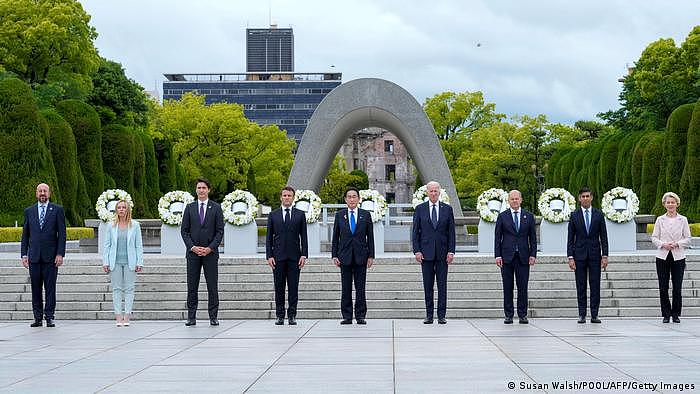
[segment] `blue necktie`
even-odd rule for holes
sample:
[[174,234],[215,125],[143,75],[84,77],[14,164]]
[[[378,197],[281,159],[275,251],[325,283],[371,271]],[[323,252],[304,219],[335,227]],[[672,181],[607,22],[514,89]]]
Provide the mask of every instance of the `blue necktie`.
[[585,211],[585,224],[587,233],[590,233],[590,220],[589,211],[587,208]]
[[520,228],[519,222],[518,211],[515,211],[514,214],[514,223],[516,232],[519,232],[519,226]]
[[354,212],[354,210],[353,209],[350,213],[350,227],[352,234],[354,234],[356,229],[356,222]]
[[45,216],[45,205],[41,205],[40,208],[41,208],[39,220],[40,228],[43,229]]

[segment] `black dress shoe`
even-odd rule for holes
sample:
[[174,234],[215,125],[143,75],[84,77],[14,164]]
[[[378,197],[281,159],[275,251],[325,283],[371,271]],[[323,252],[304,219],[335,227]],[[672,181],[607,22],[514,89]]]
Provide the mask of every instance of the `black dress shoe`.
[[342,320],[341,320],[340,324],[343,325],[347,325],[352,324],[352,319],[344,319]]
[[42,320],[35,320],[34,322],[30,324],[30,327],[42,327],[43,325],[43,324]]
[[600,324],[601,322],[601,320],[596,316],[597,317],[592,317],[591,319],[591,323]]
[[363,318],[360,318],[356,319],[357,324],[361,325],[365,325],[367,324],[365,319]]
[[513,324],[513,317],[505,317],[504,322],[504,324]]
[[280,317],[276,319],[275,324],[276,325],[283,325],[284,323],[284,318]]
[[670,322],[670,318],[668,317],[663,317],[663,318],[662,322],[664,323],[668,323]]
[[218,326],[219,324],[218,320],[215,318],[211,319],[210,320],[210,325],[213,326]]
[[295,319],[295,317],[289,317],[288,320],[288,324],[291,325],[297,325],[297,323]]
[[426,318],[423,320],[423,324],[433,324],[433,318]]
[[525,316],[521,317],[519,317],[519,324],[529,324],[528,318]]
[[676,323],[680,323],[680,318],[677,316],[673,316],[672,319],[673,322]]
[[446,318],[442,317],[444,318],[438,318],[438,324],[446,324],[447,322]]
[[582,315],[581,317],[580,315],[577,322],[580,324],[584,324],[586,323],[586,319],[585,316]]
[[192,326],[196,325],[196,320],[194,319],[188,319],[185,324],[185,326]]
[[53,319],[46,319],[46,326],[49,327],[55,327],[55,324]]

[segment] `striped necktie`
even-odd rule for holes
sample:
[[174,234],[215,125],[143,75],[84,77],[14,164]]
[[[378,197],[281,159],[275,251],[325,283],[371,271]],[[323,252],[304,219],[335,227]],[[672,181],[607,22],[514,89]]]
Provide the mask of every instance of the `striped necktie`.
[[39,206],[41,208],[39,220],[40,227],[42,230],[44,226],[45,212],[46,206],[43,204]]

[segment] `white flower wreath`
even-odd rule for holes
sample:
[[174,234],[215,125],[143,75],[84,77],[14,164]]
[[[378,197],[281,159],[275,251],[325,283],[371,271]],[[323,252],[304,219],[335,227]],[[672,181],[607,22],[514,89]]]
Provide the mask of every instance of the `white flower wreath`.
[[[177,226],[181,225],[184,208],[189,204],[194,201],[194,197],[189,192],[177,190],[169,192],[159,199],[158,209],[159,215],[164,224]],[[176,203],[176,207],[172,205]],[[171,208],[177,208],[172,210]]]
[[[571,214],[576,208],[576,204],[574,196],[563,188],[551,188],[544,191],[538,201],[538,208],[544,219],[552,223],[561,223],[569,220]],[[554,200],[559,200],[563,202],[563,205],[553,208],[550,203]]]
[[[499,213],[505,211],[508,207],[508,194],[505,190],[498,188],[490,188],[479,195],[476,207],[482,220],[492,223],[496,222]],[[498,207],[491,201],[501,204]],[[492,206],[488,206],[490,202]]]
[[259,205],[258,201],[254,195],[247,191],[237,189],[226,195],[221,205],[224,218],[228,223],[238,226],[246,225],[254,221],[257,216]]
[[371,189],[359,190],[360,204],[360,208],[370,211],[372,220],[374,222],[381,221],[383,217],[387,214],[388,205],[387,205],[385,197],[376,190]]
[[320,219],[322,202],[319,196],[313,190],[296,190],[293,204],[295,208],[299,209],[305,212],[306,220],[307,223],[315,223]]
[[[614,222],[620,223],[624,223],[634,219],[639,210],[639,200],[636,194],[630,189],[622,187],[615,187],[604,194],[601,203],[601,209],[606,218]],[[624,202],[615,200],[624,200]]]
[[98,198],[95,207],[98,217],[98,218],[104,222],[109,222],[114,220],[116,206],[118,202],[123,200],[127,202],[131,209],[134,206],[132,198],[129,193],[121,189],[108,189],[101,194]]
[[[423,185],[414,192],[412,199],[412,204],[414,209],[420,204],[424,202],[424,201],[428,201],[427,185]],[[438,200],[443,203],[450,204],[449,196],[444,188],[440,188],[440,194]]]

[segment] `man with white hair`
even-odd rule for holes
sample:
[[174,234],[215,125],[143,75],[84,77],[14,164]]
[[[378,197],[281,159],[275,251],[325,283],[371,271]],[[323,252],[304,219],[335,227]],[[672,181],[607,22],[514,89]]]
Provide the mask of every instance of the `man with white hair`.
[[452,263],[455,252],[455,225],[452,206],[439,201],[440,191],[440,183],[432,181],[427,184],[428,200],[418,205],[413,214],[412,237],[413,251],[417,262],[421,264],[426,308],[426,317],[423,324],[432,324],[434,315],[434,283],[437,278],[438,296],[438,302],[437,311],[439,324],[446,324],[447,290],[447,281],[448,265]]

